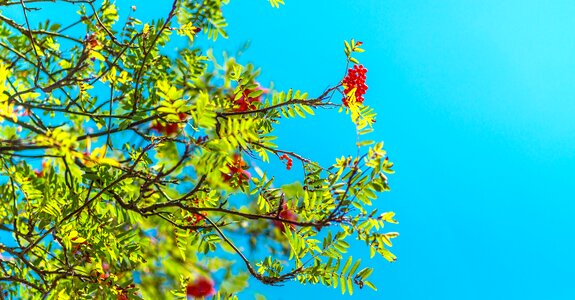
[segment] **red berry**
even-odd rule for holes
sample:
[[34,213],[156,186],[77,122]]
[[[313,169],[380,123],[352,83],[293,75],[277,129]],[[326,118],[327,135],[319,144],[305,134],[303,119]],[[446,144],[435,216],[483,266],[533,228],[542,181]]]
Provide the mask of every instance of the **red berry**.
[[256,97],[249,97],[249,94],[255,91],[262,90],[265,94],[268,90],[261,88],[258,83],[258,87],[254,89],[245,89],[238,98],[233,97],[231,102],[234,102],[234,111],[238,112],[242,112],[251,110],[255,110],[256,108],[255,102],[261,102],[261,95]]
[[[222,177],[224,182],[230,182],[233,178],[237,178],[238,184],[242,184],[246,182],[251,178],[251,174],[246,170],[248,166],[239,154],[235,154],[233,158],[233,162],[227,166],[231,173],[222,173]],[[232,185],[235,185],[235,181]]]
[[213,281],[209,279],[201,277],[197,279],[192,283],[189,283],[186,288],[186,295],[197,298],[215,295],[216,292]]
[[[158,120],[157,120],[152,123],[152,124],[151,128],[159,133],[160,133],[167,136],[173,136],[177,134],[178,133],[179,127],[178,123],[163,123]],[[179,113],[178,116],[180,120],[180,121],[184,121],[187,119],[187,115],[184,113]]]
[[[364,65],[354,65],[353,68],[348,69],[348,73],[343,80],[342,83],[344,87],[344,96],[342,99],[343,104],[348,107],[348,94],[355,88],[356,101],[360,103],[364,101],[363,95],[364,95],[368,88],[365,82],[367,69],[362,66]],[[362,44],[359,41],[358,44]]]
[[289,170],[290,170],[293,164],[293,160],[286,154],[282,154],[284,155],[280,156],[280,160],[284,160],[285,158],[286,162],[286,169]]
[[[297,216],[294,212],[287,208],[287,206],[285,203],[282,205],[282,209],[279,215],[279,218],[285,220],[293,221],[297,221]],[[274,220],[273,222],[275,227],[279,228],[282,233],[284,230],[284,223],[280,220]],[[294,229],[296,225],[289,223],[285,223],[286,224],[287,224],[290,229]]]
[[85,40],[90,48],[93,48],[98,46],[99,44],[99,40],[98,42],[97,37],[95,33],[91,33],[86,35]]

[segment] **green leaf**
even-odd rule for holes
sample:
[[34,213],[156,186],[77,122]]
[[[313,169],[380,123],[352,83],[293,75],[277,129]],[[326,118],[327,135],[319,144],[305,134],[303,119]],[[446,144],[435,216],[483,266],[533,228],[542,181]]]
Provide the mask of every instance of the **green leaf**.
[[346,41],[344,40],[345,51],[344,51],[347,57],[348,55],[349,57],[349,55],[351,52],[351,48],[350,44]]
[[364,285],[365,285],[371,288],[372,290],[377,291],[377,289],[374,284],[369,281],[363,281]]
[[348,269],[351,265],[352,261],[352,257],[350,256],[347,260],[341,271],[342,276],[346,273]]
[[279,8],[280,4],[282,5],[284,4],[284,0],[267,0],[270,2],[271,6],[275,8]]
[[366,146],[374,144],[374,141],[372,140],[365,140],[367,141],[362,141],[357,143],[357,146],[360,147]]
[[256,98],[262,95],[264,91],[265,90],[259,89],[254,91],[250,93],[249,93],[248,97],[251,98]]
[[302,109],[306,112],[311,115],[315,115],[315,114],[314,110],[310,107],[306,105],[300,105]]
[[353,266],[347,275],[348,277],[350,276],[354,276],[352,275],[356,273],[355,272],[358,268],[360,264],[361,260],[359,259],[358,259]]
[[348,292],[350,296],[353,295],[353,283],[352,279],[348,277],[347,280],[347,286]]

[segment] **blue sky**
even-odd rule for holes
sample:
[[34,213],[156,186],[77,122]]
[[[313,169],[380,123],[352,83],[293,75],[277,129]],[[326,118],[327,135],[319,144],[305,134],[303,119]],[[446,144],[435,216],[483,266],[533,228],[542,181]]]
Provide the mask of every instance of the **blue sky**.
[[[353,38],[363,41],[366,52],[356,57],[368,68],[366,103],[378,110],[375,139],[383,140],[398,173],[390,177],[392,191],[382,195],[376,204],[383,210],[395,210],[400,224],[389,229],[401,233],[393,249],[399,260],[392,264],[380,259],[367,259],[367,249],[359,246],[353,257],[364,255],[364,262],[376,268],[372,279],[380,292],[356,291],[355,299],[575,299],[575,266],[572,216],[575,211],[573,183],[575,163],[575,1],[510,1],[318,0],[290,0],[280,9],[273,9],[263,0],[234,0],[225,10],[229,25],[229,40],[218,40],[217,50],[233,50],[248,39],[252,45],[240,61],[254,63],[263,69],[260,83],[274,82],[277,89],[298,88],[317,95],[341,79],[345,71],[343,40]],[[329,110],[312,119],[282,122],[280,145],[327,164],[342,155],[353,154],[354,129],[348,117]],[[252,282],[251,291],[262,291],[271,299],[347,299],[338,290],[289,284],[282,288],[269,288]],[[166,15],[155,3],[152,7],[138,3],[137,17]]]
[[[277,11],[257,0],[232,2],[226,9],[230,38],[219,47],[230,49],[249,38],[252,46],[242,59],[263,67],[262,82],[272,80],[280,90],[295,87],[318,94],[328,85],[338,81],[344,71],[343,40],[353,37],[363,41],[367,52],[357,57],[369,69],[366,102],[376,108],[379,113],[375,136],[384,141],[397,172],[391,179],[392,192],[382,195],[378,204],[383,210],[395,210],[401,223],[392,229],[402,233],[393,246],[399,260],[392,265],[381,259],[365,260],[377,269],[374,280],[381,290],[376,294],[363,290],[352,297],[360,299],[575,299],[575,268],[572,216],[575,211],[572,175],[575,165],[575,29],[575,1],[418,1],[364,0],[358,1],[328,0],[308,1],[286,0],[287,4]],[[329,163],[332,158],[352,151],[353,129],[347,118],[330,111],[310,120],[284,123],[281,129],[285,134],[280,145],[301,150],[305,155]],[[276,290],[265,289],[271,299],[345,299],[338,291],[320,287],[304,288],[289,285]]]

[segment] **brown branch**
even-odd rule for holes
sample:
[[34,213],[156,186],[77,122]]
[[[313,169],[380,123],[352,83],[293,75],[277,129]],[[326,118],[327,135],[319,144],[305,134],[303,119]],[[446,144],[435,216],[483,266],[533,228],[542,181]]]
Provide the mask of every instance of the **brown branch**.
[[175,16],[177,5],[178,0],[174,0],[171,9],[165,22],[156,35],[149,48],[144,50],[144,56],[142,60],[140,68],[136,76],[136,83],[134,91],[134,101],[132,110],[132,114],[136,113],[140,95],[139,91],[139,87],[143,72],[143,70],[146,66],[146,62],[156,43],[164,30],[168,28],[168,25],[173,17]]
[[256,272],[256,271],[253,267],[249,261],[241,251],[235,245],[231,240],[227,238],[220,228],[207,216],[203,218],[213,226],[220,236],[240,257],[244,262],[250,274],[260,281],[266,284],[273,284],[277,282],[277,278],[267,277],[269,276],[264,276]]
[[37,59],[37,65],[36,74],[34,80],[34,85],[37,86],[40,74],[40,69],[43,68],[42,62],[39,54],[36,48],[36,44],[35,40],[32,36],[32,31],[29,22],[27,14],[27,9],[24,3],[24,0],[20,0],[21,5],[27,28],[28,34],[27,36],[30,41]]
[[272,148],[264,145],[257,142],[250,142],[250,144],[266,149],[273,152],[277,155],[279,155],[276,153],[286,154],[290,156],[294,157],[299,160],[306,163],[317,164],[306,158],[305,158],[298,154],[294,152],[277,149]]
[[326,222],[333,221],[339,221],[336,219],[331,219],[323,220],[320,222],[302,222],[285,219],[280,218],[279,215],[263,215],[243,212],[227,209],[216,207],[203,207],[205,208],[187,206],[180,201],[172,200],[173,201],[164,202],[151,205],[147,207],[139,208],[138,207],[138,211],[145,213],[153,212],[161,208],[175,207],[183,209],[192,213],[209,212],[217,212],[225,214],[238,216],[243,218],[255,220],[262,219],[274,221],[278,221],[291,224],[298,226],[304,227],[319,226],[325,226]]
[[113,128],[115,129],[101,131],[96,133],[86,134],[78,137],[77,140],[84,140],[88,138],[92,138],[106,135],[110,133],[115,133],[127,130],[133,128],[137,126],[157,119],[163,116],[164,115],[157,115],[155,116],[151,116],[138,121],[136,121],[128,125],[124,128]]
[[27,246],[21,253],[24,254],[34,247],[39,243],[49,234],[65,221],[71,218],[82,211],[94,201],[100,197],[105,192],[110,189],[123,180],[129,177],[127,174],[123,174],[115,180],[113,181],[107,186],[101,189],[98,193],[88,200],[82,205],[75,210],[70,213],[60,220],[57,225],[54,226],[45,232],[42,236],[32,243]]
[[29,31],[15,22],[15,21],[0,14],[0,20],[4,22],[10,26],[14,28],[20,32],[24,35],[28,36],[29,38],[33,38],[32,35],[40,35],[42,34],[50,36],[58,37],[70,40],[78,43],[82,43],[82,41],[78,39],[62,34],[58,32],[55,32],[43,30],[31,30]]
[[122,44],[118,42],[115,36],[103,23],[100,19],[98,15],[97,11],[94,6],[93,3],[89,3],[89,6],[92,8],[93,12],[93,16],[95,17],[100,28],[104,29],[104,30],[108,36],[109,36],[113,43],[114,43],[119,46],[123,46]]
[[31,282],[24,279],[13,276],[6,276],[4,277],[0,277],[0,281],[9,281],[21,283],[26,285],[32,288],[37,290],[43,294],[45,293],[44,289],[37,285]]
[[333,103],[323,101],[329,98],[328,95],[331,92],[337,89],[341,84],[330,88],[323,92],[319,97],[312,99],[291,99],[285,102],[270,106],[259,109],[246,111],[220,112],[216,115],[223,117],[237,115],[245,115],[257,113],[264,113],[271,110],[285,106],[293,104],[302,104],[316,108],[319,107],[335,107],[340,106]]

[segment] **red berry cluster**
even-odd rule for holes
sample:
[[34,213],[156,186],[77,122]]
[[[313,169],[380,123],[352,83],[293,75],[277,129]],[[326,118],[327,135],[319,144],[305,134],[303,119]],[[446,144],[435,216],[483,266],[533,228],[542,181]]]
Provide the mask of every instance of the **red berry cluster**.
[[234,102],[234,111],[238,112],[242,112],[250,110],[255,110],[256,108],[255,102],[261,102],[261,95],[256,97],[249,97],[249,94],[255,91],[263,90],[265,94],[268,90],[261,88],[258,83],[258,87],[251,89],[246,89],[236,98],[232,96],[232,102]]
[[46,171],[49,171],[49,163],[47,161],[43,161],[42,164],[42,168],[40,170],[36,169],[34,169],[34,172],[38,179],[44,177]]
[[192,218],[192,216],[188,216],[186,220],[190,223],[191,226],[195,226],[206,217],[207,213],[205,212],[198,214],[194,214]]
[[226,165],[230,171],[229,173],[222,173],[222,178],[224,182],[229,182],[232,187],[237,187],[238,183],[240,185],[246,182],[251,178],[251,174],[245,170],[249,168],[247,164],[239,154],[235,154],[233,158],[233,163]]
[[[274,220],[273,222],[275,227],[279,229],[283,233],[285,229],[283,220],[293,221],[297,221],[297,215],[293,211],[289,209],[285,203],[282,205],[282,209],[280,212],[279,216],[279,220]],[[285,223],[291,230],[295,229],[295,225],[294,224],[285,222]]]
[[217,293],[214,287],[214,282],[208,278],[200,277],[193,282],[188,283],[186,287],[186,294],[188,297],[201,298],[208,296],[211,296]]
[[[179,124],[177,123],[163,123],[156,119],[150,128],[164,135],[169,136],[173,136],[177,134],[179,128]],[[187,119],[187,115],[184,113],[179,113],[178,116],[179,117],[181,121],[185,121]]]
[[282,154],[284,155],[280,156],[280,160],[286,160],[286,168],[287,170],[291,170],[293,164],[293,160],[286,154]]
[[90,33],[85,36],[85,41],[89,48],[94,48],[100,45],[99,40],[98,42],[96,33]]
[[349,69],[348,70],[347,74],[343,80],[344,92],[344,96],[342,101],[345,106],[349,106],[348,101],[348,94],[356,87],[355,94],[357,103],[363,103],[364,99],[364,95],[368,88],[368,87],[365,83],[367,69],[362,66],[364,65],[354,65],[354,67]]

